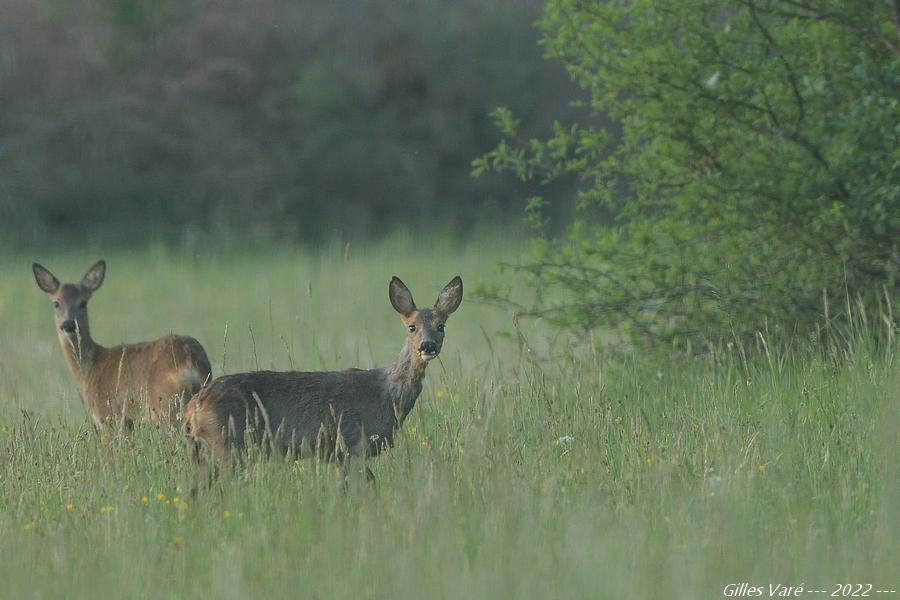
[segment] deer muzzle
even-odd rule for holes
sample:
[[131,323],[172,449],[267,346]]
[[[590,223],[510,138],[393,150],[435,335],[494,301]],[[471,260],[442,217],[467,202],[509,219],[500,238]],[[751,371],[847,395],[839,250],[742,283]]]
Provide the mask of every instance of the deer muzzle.
[[421,358],[427,362],[428,361],[436,357],[438,354],[437,346],[435,342],[431,341],[425,341],[420,344],[419,350],[419,354]]

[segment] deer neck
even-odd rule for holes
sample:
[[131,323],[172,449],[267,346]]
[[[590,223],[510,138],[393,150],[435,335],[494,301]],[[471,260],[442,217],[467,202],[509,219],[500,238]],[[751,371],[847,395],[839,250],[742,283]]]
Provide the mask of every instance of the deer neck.
[[387,397],[393,405],[394,412],[399,426],[413,408],[422,388],[422,382],[427,364],[417,353],[411,350],[408,344],[405,344],[394,364],[386,370]]
[[61,346],[69,369],[76,381],[83,387],[87,375],[95,363],[102,348],[91,338],[89,329],[85,328],[78,335],[71,337],[59,334],[58,338]]

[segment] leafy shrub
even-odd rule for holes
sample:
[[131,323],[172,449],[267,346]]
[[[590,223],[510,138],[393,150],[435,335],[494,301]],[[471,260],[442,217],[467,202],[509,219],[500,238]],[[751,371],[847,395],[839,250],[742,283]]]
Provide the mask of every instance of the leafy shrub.
[[[581,183],[577,201],[581,210],[565,237],[536,236],[532,253],[518,266],[541,291],[535,304],[518,308],[568,327],[613,329],[640,345],[668,341],[680,346],[732,336],[743,337],[768,326],[810,331],[821,315],[826,301],[858,296],[869,306],[895,298],[900,286],[900,17],[888,2],[845,0],[772,1],[642,0],[549,0],[541,25],[547,55],[562,61],[588,97],[580,104],[587,116],[578,124],[557,124],[550,138],[522,141],[512,112],[501,108],[493,114],[505,140],[475,162],[475,172],[511,171],[524,180],[550,181],[575,174]],[[539,229],[547,223],[542,211],[553,203],[537,197],[530,202],[530,219]],[[609,116],[617,126],[599,125],[591,119]],[[508,301],[499,290],[489,290],[488,296]]]

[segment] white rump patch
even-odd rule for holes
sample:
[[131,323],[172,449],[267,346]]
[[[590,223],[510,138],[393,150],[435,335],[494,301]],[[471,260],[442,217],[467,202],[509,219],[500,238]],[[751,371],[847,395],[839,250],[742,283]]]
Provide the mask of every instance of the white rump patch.
[[183,368],[178,372],[177,377],[184,387],[192,387],[195,385],[200,386],[203,382],[202,378],[197,370],[193,368]]

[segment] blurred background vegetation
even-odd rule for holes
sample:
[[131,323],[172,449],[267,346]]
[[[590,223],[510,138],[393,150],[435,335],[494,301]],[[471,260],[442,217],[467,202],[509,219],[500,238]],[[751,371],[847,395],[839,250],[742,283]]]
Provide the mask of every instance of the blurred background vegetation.
[[39,244],[74,238],[124,242],[207,234],[311,242],[343,236],[369,237],[397,231],[464,233],[478,224],[519,219],[528,187],[506,177],[471,178],[471,161],[499,141],[488,114],[497,104],[511,105],[534,134],[566,111],[572,87],[561,65],[543,60],[534,23],[542,12],[542,0],[385,2],[369,0],[305,1],[105,0],[4,0],[0,21],[0,232],[19,243]]
[[239,0],[5,0],[0,22],[0,232],[17,247],[151,242],[270,241],[315,245],[355,240],[377,241],[401,231],[422,240],[438,234],[452,240],[529,235],[533,248],[511,264],[531,293],[513,296],[508,287],[484,285],[481,297],[572,330],[598,330],[624,343],[706,350],[717,342],[753,342],[764,330],[820,339],[830,323],[854,310],[894,336],[900,268],[900,8],[888,0],[431,0],[419,2]]

